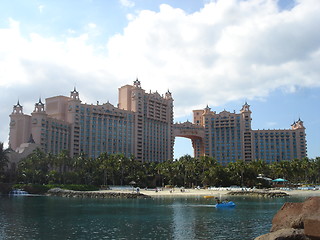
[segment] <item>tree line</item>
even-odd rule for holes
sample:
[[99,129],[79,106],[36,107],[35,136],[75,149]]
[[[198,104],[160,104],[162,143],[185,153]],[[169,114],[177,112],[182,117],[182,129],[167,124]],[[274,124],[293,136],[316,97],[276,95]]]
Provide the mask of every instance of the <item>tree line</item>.
[[8,150],[3,150],[3,144],[0,142],[0,181],[7,182],[41,184],[79,184],[100,186],[115,185],[129,185],[135,182],[137,186],[144,187],[150,187],[170,185],[188,188],[198,186],[229,186],[234,185],[251,187],[260,185],[265,187],[269,183],[261,178],[257,178],[260,174],[273,179],[281,177],[286,179],[292,183],[301,183],[316,184],[320,183],[320,157],[313,159],[305,158],[301,160],[296,159],[289,161],[282,161],[269,164],[262,160],[246,162],[242,160],[233,161],[224,167],[213,158],[206,156],[198,158],[194,158],[189,155],[182,156],[178,159],[161,162],[141,162],[134,159],[134,157],[127,157],[122,154],[110,154],[103,153],[98,158],[94,159],[82,154],[74,157],[70,157],[68,151],[61,151],[59,155],[48,154],[38,149],[24,159],[19,162],[17,168],[14,172],[7,170],[8,158]]

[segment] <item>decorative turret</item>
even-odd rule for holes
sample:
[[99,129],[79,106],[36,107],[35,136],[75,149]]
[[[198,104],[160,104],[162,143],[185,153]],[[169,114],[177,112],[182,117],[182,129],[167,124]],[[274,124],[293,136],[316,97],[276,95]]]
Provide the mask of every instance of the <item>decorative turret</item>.
[[211,108],[207,105],[205,109],[204,110],[204,114],[209,114],[211,110]]
[[298,121],[293,121],[295,122],[291,125],[293,130],[298,129],[305,129],[303,122],[299,117]]
[[[252,112],[250,110],[250,106],[246,101],[244,105],[243,105],[241,110],[240,111],[242,118],[244,122],[243,127],[244,125],[244,131],[248,131],[247,132],[251,130],[251,119],[252,121],[251,114]],[[249,145],[249,139],[247,142],[247,145]]]
[[20,104],[18,99],[18,101],[17,104],[13,106],[13,110],[12,114],[23,114],[23,108]]
[[70,99],[71,98],[74,100],[80,100],[79,97],[79,93],[76,89],[75,86],[73,91],[71,91],[70,95]]
[[241,113],[246,112],[250,112],[251,114],[250,107],[250,106],[246,101],[244,105],[243,105],[241,110],[240,111]]
[[137,88],[141,88],[141,84],[139,80],[138,81],[138,77],[134,82],[134,86]]
[[39,98],[39,102],[35,104],[35,107],[34,112],[45,112],[44,107],[44,103],[42,103],[41,98]]
[[169,88],[168,90],[165,94],[165,98],[168,99],[172,99],[172,95],[170,91],[169,92]]

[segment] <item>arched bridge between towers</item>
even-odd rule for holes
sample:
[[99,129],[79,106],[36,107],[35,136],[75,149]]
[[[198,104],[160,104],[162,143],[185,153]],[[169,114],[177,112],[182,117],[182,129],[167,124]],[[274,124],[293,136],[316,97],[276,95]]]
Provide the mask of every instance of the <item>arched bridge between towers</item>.
[[199,157],[205,155],[204,152],[204,143],[205,131],[203,127],[192,123],[188,121],[187,122],[181,123],[175,123],[173,127],[173,133],[175,137],[182,137],[186,138],[191,139],[193,148],[194,150],[194,157]]

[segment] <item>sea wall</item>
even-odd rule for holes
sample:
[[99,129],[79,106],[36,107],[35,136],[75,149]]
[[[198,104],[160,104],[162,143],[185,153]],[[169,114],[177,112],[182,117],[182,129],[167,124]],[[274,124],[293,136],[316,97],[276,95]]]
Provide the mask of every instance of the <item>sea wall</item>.
[[246,195],[244,196],[249,196],[266,197],[285,197],[290,195],[284,192],[280,192],[266,191],[233,191],[228,193],[226,194],[228,195],[237,196],[237,195],[241,196]]
[[121,198],[130,199],[145,198],[149,198],[151,197],[140,193],[126,193],[116,192],[96,191],[78,191],[68,190],[57,188],[53,188],[55,189],[50,189],[47,193],[48,196],[57,196],[61,197],[78,198]]
[[272,227],[269,233],[256,238],[255,240],[278,240],[282,239],[313,240],[320,240],[320,197],[310,197],[305,201],[301,203],[292,203],[288,202],[283,205],[281,209],[277,212],[272,221]]

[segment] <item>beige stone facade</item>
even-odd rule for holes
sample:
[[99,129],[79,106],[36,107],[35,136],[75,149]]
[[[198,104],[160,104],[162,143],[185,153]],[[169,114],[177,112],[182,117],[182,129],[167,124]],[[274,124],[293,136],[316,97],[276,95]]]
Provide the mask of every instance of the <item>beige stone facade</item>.
[[122,153],[128,157],[133,156],[140,161],[153,161],[160,162],[173,158],[175,137],[183,137],[191,139],[195,157],[206,156],[214,157],[218,162],[224,165],[239,159],[250,161],[257,159],[262,159],[269,163],[285,160],[300,159],[307,156],[307,151],[305,129],[303,123],[300,119],[292,124],[291,129],[273,130],[251,130],[251,113],[250,106],[245,103],[239,113],[231,112],[225,110],[219,113],[211,110],[208,106],[204,109],[193,111],[193,123],[189,122],[173,124],[173,98],[169,91],[162,95],[157,92],[146,93],[138,79],[131,85],[126,85],[119,88],[119,99],[117,107],[108,102],[101,104],[87,104],[82,102],[76,89],[71,92],[69,97],[63,96],[48,97],[43,104],[40,99],[35,105],[34,111],[29,115],[23,113],[23,109],[19,102],[13,107],[13,111],[10,117],[10,132],[9,143],[11,148],[18,151],[21,144],[27,143],[31,136],[35,143],[46,152],[57,154],[63,150],[69,150],[71,157],[83,153],[94,158],[105,152],[109,154]]
[[[302,121],[300,119],[291,125],[291,129],[267,130],[251,130],[251,123],[252,120],[251,115],[250,104],[245,103],[239,113],[231,112],[225,110],[219,113],[212,111],[208,106],[202,110],[193,110],[193,124],[189,123],[177,124],[183,131],[177,130],[176,135],[192,139],[194,150],[194,155],[197,157],[204,155],[214,157],[220,163],[224,165],[237,160],[242,159],[246,161],[261,159],[269,163],[276,162],[284,160],[301,159],[307,156],[307,152],[305,128]],[[184,131],[189,130],[189,133],[184,133]],[[194,131],[191,135],[190,131]]]
[[139,160],[158,161],[162,161],[170,159],[173,159],[173,147],[174,143],[173,126],[173,99],[171,94],[168,90],[163,97],[158,92],[152,93],[146,93],[141,87],[140,81],[136,80],[133,86],[128,85],[124,86],[119,89],[119,103],[118,108],[126,111],[130,111],[134,112],[134,119],[135,123],[134,130],[134,148],[135,150],[134,155]]
[[108,154],[121,153],[128,157],[134,156],[141,161],[163,161],[173,158],[173,146],[174,142],[173,131],[173,100],[169,90],[163,97],[158,93],[147,93],[141,87],[140,81],[137,79],[133,85],[128,85],[124,86],[119,89],[119,103],[117,108],[109,102],[101,104],[97,103],[96,105],[82,103],[80,99],[79,94],[75,89],[70,93],[70,97],[62,96],[58,96],[47,98],[43,104],[40,99],[35,105],[34,111],[29,115],[23,113],[22,108],[19,102],[13,107],[13,111],[10,117],[10,131],[9,144],[12,149],[17,150],[21,144],[26,143],[31,135],[40,148],[46,152],[50,152],[57,154],[62,150],[69,150],[71,157],[83,153],[91,157],[96,158],[102,153],[107,152]]

